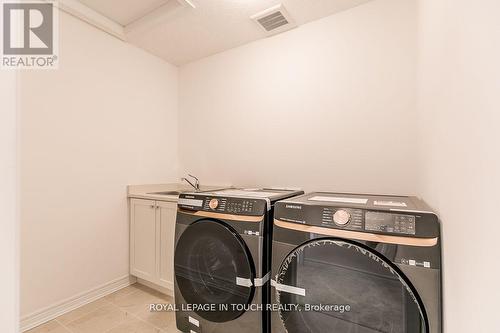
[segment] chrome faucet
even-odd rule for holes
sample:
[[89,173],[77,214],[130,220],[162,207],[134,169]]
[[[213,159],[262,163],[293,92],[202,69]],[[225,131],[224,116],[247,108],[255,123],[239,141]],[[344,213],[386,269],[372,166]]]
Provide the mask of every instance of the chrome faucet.
[[199,179],[197,177],[190,174],[188,174],[188,176],[194,179],[194,184],[188,179],[184,177],[181,178],[181,182],[183,180],[185,181],[195,189],[195,191],[200,191],[200,186]]

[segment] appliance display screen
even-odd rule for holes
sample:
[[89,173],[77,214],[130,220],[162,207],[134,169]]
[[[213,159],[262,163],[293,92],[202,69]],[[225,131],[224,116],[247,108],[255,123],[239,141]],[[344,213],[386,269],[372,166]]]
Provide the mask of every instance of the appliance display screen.
[[397,214],[377,212],[366,212],[365,217],[365,230],[372,231],[393,233],[402,234],[415,235],[415,216],[411,215]]
[[178,204],[181,205],[191,206],[196,207],[201,207],[203,204],[203,200],[195,199],[183,198],[179,198],[178,200]]

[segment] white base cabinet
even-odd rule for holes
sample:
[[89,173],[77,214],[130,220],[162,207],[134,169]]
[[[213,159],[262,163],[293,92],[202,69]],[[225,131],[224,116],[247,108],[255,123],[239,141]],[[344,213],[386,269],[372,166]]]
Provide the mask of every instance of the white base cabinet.
[[174,274],[173,269],[175,225],[177,204],[173,202],[158,201],[132,198],[130,201],[130,274],[173,291]]

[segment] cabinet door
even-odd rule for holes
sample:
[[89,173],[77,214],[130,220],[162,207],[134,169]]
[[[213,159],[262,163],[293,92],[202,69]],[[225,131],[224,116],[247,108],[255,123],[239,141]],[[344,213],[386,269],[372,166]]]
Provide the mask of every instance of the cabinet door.
[[156,215],[155,202],[151,200],[131,199],[130,204],[130,274],[152,282],[155,282],[156,272],[157,274],[156,259],[157,255],[156,246]]
[[173,270],[175,227],[177,204],[173,202],[157,202],[157,220],[158,234],[157,232],[158,256],[159,259],[157,265],[159,281],[158,282],[161,286],[171,290],[173,290],[174,273]]

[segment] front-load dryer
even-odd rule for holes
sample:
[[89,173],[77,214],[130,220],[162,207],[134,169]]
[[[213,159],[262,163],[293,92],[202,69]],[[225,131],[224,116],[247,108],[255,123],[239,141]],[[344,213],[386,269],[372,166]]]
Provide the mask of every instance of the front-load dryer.
[[323,333],[328,332],[351,333],[441,333],[441,262],[440,229],[437,216],[422,201],[414,197],[344,194],[334,193],[311,193],[277,202],[275,208],[272,249],[272,306],[272,332],[277,333]]
[[175,252],[174,256],[176,320],[177,327],[181,332],[200,333],[216,332],[221,333],[257,333],[269,331],[269,313],[266,308],[270,297],[269,275],[271,259],[270,255],[272,223],[272,215],[275,201],[303,193],[302,191],[271,189],[227,189],[221,191],[198,193],[184,193],[179,196],[175,233]]

